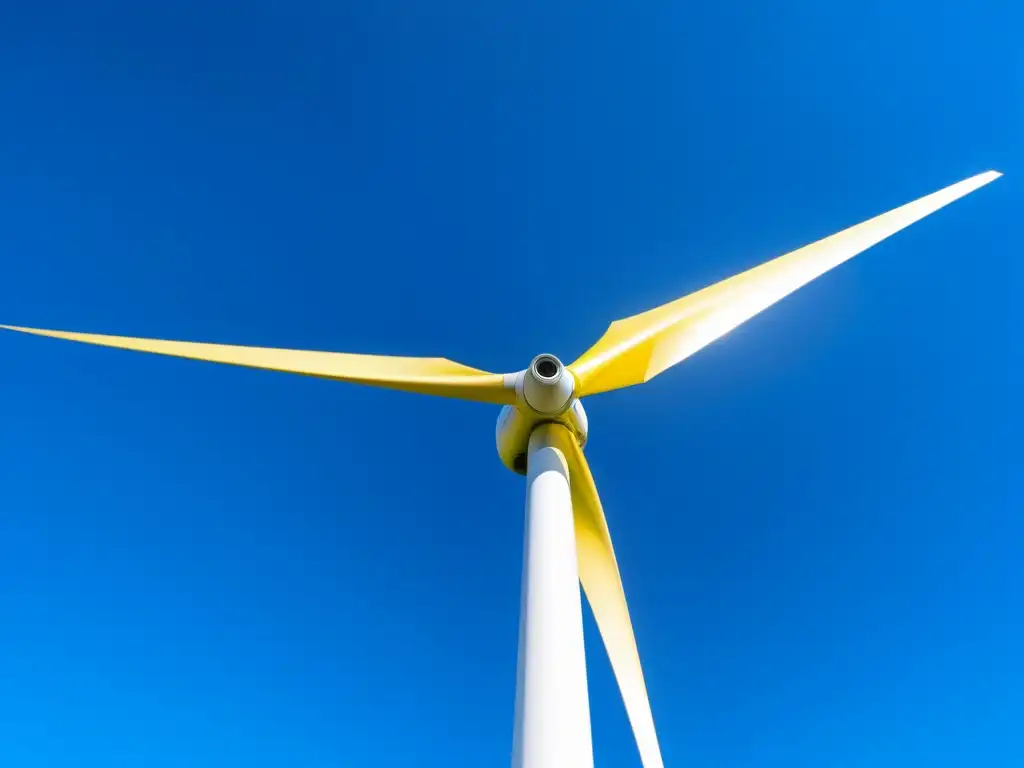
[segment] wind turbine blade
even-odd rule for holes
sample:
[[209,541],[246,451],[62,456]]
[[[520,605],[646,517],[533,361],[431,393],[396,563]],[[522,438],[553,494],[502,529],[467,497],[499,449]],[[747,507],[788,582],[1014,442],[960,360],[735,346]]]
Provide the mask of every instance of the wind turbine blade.
[[602,337],[570,367],[579,383],[579,397],[643,383],[698,351],[810,281],[933,212],[998,178],[1002,174],[991,171],[967,179],[682,298],[641,314],[613,322]]
[[299,374],[432,395],[504,405],[515,404],[514,387],[506,385],[504,376],[475,369],[446,359],[384,356],[223,345],[218,344],[160,340],[46,330],[1,325],[2,329],[102,346],[154,353],[163,355]]
[[644,768],[664,768],[638,651],[617,563],[600,499],[585,456],[574,438],[565,430],[556,430],[561,437],[558,446],[565,458],[569,471],[580,581],[590,604],[618,684]]

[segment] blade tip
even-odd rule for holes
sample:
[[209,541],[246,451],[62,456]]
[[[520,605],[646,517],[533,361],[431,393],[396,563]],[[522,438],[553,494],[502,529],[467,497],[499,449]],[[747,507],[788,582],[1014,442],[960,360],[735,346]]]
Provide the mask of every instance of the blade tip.
[[956,189],[958,194],[952,199],[956,199],[979,189],[985,186],[999,178],[1003,175],[1000,171],[994,170],[989,170],[967,178],[953,185],[950,189]]
[[5,330],[23,333],[36,333],[40,332],[40,329],[25,327],[9,325],[0,325],[0,329]]

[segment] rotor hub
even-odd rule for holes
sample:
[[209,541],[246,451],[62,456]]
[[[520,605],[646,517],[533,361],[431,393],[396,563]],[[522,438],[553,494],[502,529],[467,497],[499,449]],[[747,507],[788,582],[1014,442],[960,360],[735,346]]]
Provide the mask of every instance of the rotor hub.
[[530,435],[540,424],[557,423],[566,426],[574,435],[581,447],[587,442],[588,421],[581,402],[575,396],[576,383],[573,373],[554,355],[542,354],[534,358],[529,367],[515,375],[516,405],[503,407],[497,422],[496,438],[499,455],[506,467],[519,474],[526,475],[526,462]]
[[556,415],[564,411],[571,404],[575,387],[575,381],[571,372],[554,355],[542,354],[535,357],[528,368],[519,375],[516,382],[517,400],[523,401],[528,408],[539,414],[546,415]]

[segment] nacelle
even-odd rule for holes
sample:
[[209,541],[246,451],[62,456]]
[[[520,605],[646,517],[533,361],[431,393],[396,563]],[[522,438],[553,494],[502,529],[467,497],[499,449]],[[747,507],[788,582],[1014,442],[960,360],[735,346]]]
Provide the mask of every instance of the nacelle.
[[516,375],[517,402],[515,406],[504,406],[499,415],[496,428],[496,440],[499,456],[507,468],[524,476],[527,471],[527,456],[530,435],[538,425],[546,423],[564,424],[574,435],[582,448],[586,443],[588,431],[587,416],[580,401],[574,396],[575,382],[573,376],[558,359],[551,355],[538,355],[526,370]]

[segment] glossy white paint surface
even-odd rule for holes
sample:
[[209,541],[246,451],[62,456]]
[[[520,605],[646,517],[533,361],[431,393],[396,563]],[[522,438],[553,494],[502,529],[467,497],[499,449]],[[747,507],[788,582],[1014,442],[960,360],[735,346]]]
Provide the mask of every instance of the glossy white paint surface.
[[565,427],[552,425],[539,427],[531,436],[528,462],[526,516],[513,759],[513,768],[593,768],[593,757],[582,620],[582,608],[568,471],[563,455],[544,438],[551,431]]

